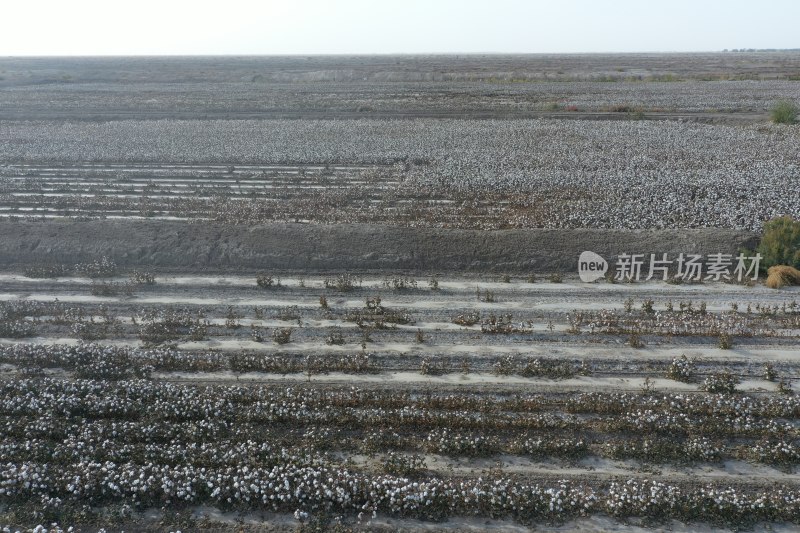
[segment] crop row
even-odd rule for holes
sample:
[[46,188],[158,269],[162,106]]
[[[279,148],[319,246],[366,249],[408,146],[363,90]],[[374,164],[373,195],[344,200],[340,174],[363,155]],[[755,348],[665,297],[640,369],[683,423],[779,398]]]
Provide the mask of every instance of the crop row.
[[[674,405],[666,409],[655,409],[645,403],[628,409],[615,416],[579,416],[557,412],[486,412],[458,409],[442,410],[427,406],[424,401],[391,406],[349,404],[340,406],[310,402],[306,391],[290,389],[283,395],[264,387],[243,388],[227,386],[203,387],[143,381],[109,382],[28,379],[11,381],[0,388],[0,414],[8,416],[39,416],[45,413],[60,417],[88,416],[113,420],[140,420],[144,418],[168,422],[191,421],[219,418],[235,423],[257,423],[298,426],[335,425],[348,429],[381,428],[431,429],[443,427],[467,431],[514,431],[537,430],[586,431],[622,433],[631,432],[649,435],[701,435],[718,438],[735,436],[755,438],[796,438],[796,426],[782,417],[760,415],[753,411],[731,412],[726,408],[737,401],[711,395],[707,397],[721,404],[722,408],[701,414],[682,410],[682,406],[690,402],[675,395]],[[761,405],[761,409],[793,405],[789,401]],[[607,402],[613,404],[615,400],[612,395]]]
[[[591,61],[564,69],[563,59],[557,59],[557,65],[509,65],[487,73],[482,66],[471,66],[466,71],[454,72],[450,65],[437,64],[422,72],[418,63],[389,72],[343,64],[313,65],[313,76],[326,83],[309,82],[309,72],[283,71],[272,66],[256,66],[244,73],[213,82],[208,79],[165,83],[126,84],[124,90],[113,84],[75,79],[63,84],[5,86],[0,101],[5,109],[29,109],[35,114],[52,110],[57,115],[88,110],[103,111],[110,117],[119,116],[121,110],[146,110],[147,114],[175,114],[177,110],[203,116],[212,113],[240,113],[244,107],[254,113],[303,114],[325,109],[328,113],[368,117],[376,113],[389,113],[403,116],[449,114],[472,112],[515,114],[543,111],[611,111],[623,114],[639,110],[699,112],[766,111],[775,101],[796,98],[797,66],[793,60],[787,65],[786,58],[746,60],[747,66],[772,64],[777,71],[744,71],[740,64],[728,64],[720,71],[716,58],[708,71],[698,71],[681,57],[681,65],[661,66],[657,57],[630,66],[627,58],[624,69],[614,69],[615,59],[601,66]],[[253,82],[251,72],[261,72]]]
[[[8,160],[195,162],[199,161],[310,164],[399,164],[388,176],[395,184],[379,195],[385,207],[376,206],[375,219],[384,223],[480,227],[590,227],[613,228],[718,227],[757,230],[763,221],[782,215],[800,217],[800,199],[787,193],[800,174],[794,156],[798,133],[794,128],[763,125],[746,127],[712,126],[674,122],[633,121],[471,120],[420,120],[400,121],[379,120],[359,121],[274,120],[264,121],[129,121],[56,124],[44,122],[8,123],[0,130],[0,150]],[[218,218],[240,223],[307,218],[328,222],[352,222],[371,209],[360,187],[313,194],[301,199],[287,211],[261,199],[221,202]],[[405,217],[390,199],[399,194],[454,202],[431,204],[420,214],[412,201]],[[470,209],[485,198],[490,201],[473,216]]]
[[[68,465],[87,459],[99,462],[182,465],[205,467],[235,466],[241,464],[264,467],[278,465],[289,453],[309,456],[308,464],[323,462],[311,456],[333,452],[383,454],[394,451],[431,453],[453,457],[490,457],[506,454],[540,460],[554,458],[575,461],[592,455],[620,460],[635,459],[650,463],[709,463],[734,458],[790,468],[800,463],[800,440],[768,438],[737,444],[697,436],[684,438],[607,435],[572,436],[568,433],[542,432],[483,435],[444,428],[424,432],[404,431],[403,435],[389,431],[348,431],[335,427],[313,426],[287,429],[274,427],[264,428],[256,424],[241,424],[232,428],[219,423],[206,424],[202,436],[195,430],[182,435],[148,422],[82,421],[73,418],[56,421],[25,417],[1,417],[5,437],[0,442],[0,451],[7,462],[47,462]],[[178,424],[178,428],[186,430],[186,424]]]
[[[231,352],[177,350],[172,346],[143,348],[82,343],[76,345],[19,343],[0,345],[0,363],[11,365],[19,374],[32,377],[44,375],[46,369],[60,369],[77,378],[114,380],[154,377],[154,372],[181,372],[200,373],[197,378],[212,377],[214,372],[230,372],[232,377],[251,372],[286,375],[302,373],[309,377],[335,372],[350,374],[375,374],[384,372],[416,370],[422,375],[469,374],[475,372],[490,372],[498,376],[518,376],[526,378],[562,379],[619,372],[605,360],[575,360],[534,356],[478,354],[464,357],[378,355],[365,349],[319,353],[295,352],[289,347],[270,354],[243,350]],[[669,362],[637,362],[630,365],[625,373],[634,376],[651,375],[659,366],[664,377],[684,383],[701,383],[701,391],[734,393],[743,376],[756,377],[778,383],[780,393],[791,395],[793,366],[780,365],[780,370],[772,363],[763,364],[760,375],[751,366],[735,365],[735,375],[729,369],[719,372],[713,363],[701,362],[682,355]],[[344,338],[338,330],[333,330],[327,337],[328,344],[344,344]],[[93,322],[92,327],[105,326],[105,323]],[[642,392],[652,393],[652,387],[644,387]],[[278,328],[276,333],[291,331]]]
[[[13,396],[22,390],[35,394],[37,390],[51,395],[67,393],[82,397],[96,390],[106,391],[103,395],[143,398],[179,398],[191,393],[191,397],[206,400],[213,397],[243,406],[259,402],[298,403],[308,407],[332,407],[345,408],[368,407],[399,409],[404,407],[487,412],[539,412],[558,408],[574,414],[620,415],[642,409],[664,413],[704,417],[733,416],[764,417],[791,419],[800,418],[800,395],[694,394],[641,392],[637,393],[596,392],[564,395],[524,394],[498,395],[488,399],[483,393],[449,392],[436,393],[426,390],[417,394],[400,391],[385,391],[355,388],[319,388],[301,385],[284,389],[269,385],[254,387],[241,387],[237,385],[194,386],[152,381],[95,381],[87,381],[82,375],[98,373],[101,367],[119,367],[116,374],[108,374],[113,380],[151,364],[161,370],[220,370],[219,362],[232,356],[213,352],[196,354],[164,349],[132,349],[89,344],[76,346],[52,345],[0,345],[0,361],[11,364],[23,362],[42,368],[66,368],[78,370],[81,388],[72,388],[63,380],[19,380],[7,383],[0,391]],[[101,366],[81,370],[82,366],[92,367],[95,359],[102,360]]]
[[800,493],[785,487],[746,491],[719,485],[684,487],[654,481],[630,479],[594,487],[564,481],[551,487],[500,478],[451,480],[434,477],[418,481],[398,476],[361,474],[342,469],[323,466],[299,466],[290,461],[271,468],[241,466],[220,468],[82,461],[68,467],[29,462],[0,464],[0,502],[49,501],[53,505],[77,501],[97,506],[125,500],[138,507],[157,507],[177,503],[208,504],[225,509],[261,509],[280,512],[371,514],[439,520],[452,516],[475,516],[491,518],[511,518],[525,522],[536,520],[561,520],[598,513],[619,517],[637,516],[660,520],[706,521],[741,524],[763,521],[800,522]]

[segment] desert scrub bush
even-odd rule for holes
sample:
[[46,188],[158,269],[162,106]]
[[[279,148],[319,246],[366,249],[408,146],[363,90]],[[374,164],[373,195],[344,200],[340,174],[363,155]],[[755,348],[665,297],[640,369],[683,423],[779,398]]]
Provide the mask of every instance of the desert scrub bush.
[[118,271],[116,263],[105,255],[100,258],[87,263],[80,263],[75,265],[74,271],[80,275],[91,278],[95,278],[112,277],[116,275]]
[[[786,286],[800,285],[800,270],[791,266],[773,266],[768,269],[768,275],[765,284],[768,288],[775,289],[779,289]],[[777,314],[777,309],[774,310],[773,315]],[[785,303],[783,312],[786,314]],[[755,283],[751,279],[751,283]]]
[[499,317],[493,313],[481,322],[481,332],[485,334],[502,334],[525,333],[529,333],[531,329],[530,325],[526,326],[522,324],[517,325],[513,322],[513,318],[511,314],[500,315]]
[[349,273],[343,273],[333,278],[325,278],[323,282],[325,287],[329,289],[334,289],[339,292],[352,292],[356,287],[361,285],[361,280],[357,278]]
[[629,314],[632,313],[633,309],[634,302],[633,298],[629,298],[627,299],[626,299],[623,305],[625,312]]
[[439,282],[438,278],[434,276],[428,280],[428,286],[431,291],[436,291],[440,290],[439,286]]
[[789,396],[791,396],[794,394],[794,390],[792,388],[790,381],[781,379],[778,383],[777,388],[779,393]]
[[718,340],[718,347],[724,350],[733,349],[733,339],[731,335],[727,333],[720,333]]
[[563,275],[560,273],[553,273],[548,277],[548,281],[551,283],[562,283],[563,281]]
[[788,216],[782,216],[764,223],[762,236],[756,251],[762,255],[762,268],[767,269],[772,266],[782,265],[800,268],[800,222]]
[[711,393],[718,393],[731,394],[736,392],[736,387],[740,382],[739,378],[726,371],[711,374],[704,380],[700,388],[704,391]]
[[241,323],[240,321],[244,316],[233,308],[235,307],[229,305],[226,313],[225,320],[225,327],[228,329],[237,329],[241,327]]
[[666,377],[673,380],[688,383],[692,382],[694,379],[694,375],[696,370],[694,361],[688,359],[686,355],[682,354],[681,356],[673,359],[666,372]]
[[384,288],[400,291],[415,289],[418,287],[417,281],[412,278],[408,277],[395,277],[391,278],[385,278],[382,283]]
[[292,328],[278,328],[273,331],[271,337],[274,342],[280,345],[288,344],[291,340]]
[[633,348],[642,348],[646,345],[639,333],[631,333],[628,340],[628,345]]
[[644,396],[648,396],[653,394],[655,390],[655,384],[648,375],[643,381],[640,387],[640,394]]
[[773,123],[780,124],[796,124],[799,110],[797,105],[790,101],[785,100],[776,103],[770,110],[770,118]]
[[356,323],[361,328],[384,329],[394,327],[398,324],[405,325],[414,323],[415,321],[411,314],[404,309],[390,309],[383,306],[379,296],[370,297],[365,300],[365,306],[360,310],[348,313],[343,320]]
[[488,303],[494,303],[496,300],[496,295],[493,291],[489,291],[488,288],[481,292],[480,288],[476,288],[476,297],[478,301]]
[[130,283],[137,285],[153,285],[157,282],[155,280],[155,276],[152,272],[146,271],[141,271],[135,270],[130,274],[129,279]]
[[279,278],[276,278],[269,274],[265,273],[259,273],[256,277],[256,285],[261,288],[265,289],[269,289],[281,286],[281,282]]

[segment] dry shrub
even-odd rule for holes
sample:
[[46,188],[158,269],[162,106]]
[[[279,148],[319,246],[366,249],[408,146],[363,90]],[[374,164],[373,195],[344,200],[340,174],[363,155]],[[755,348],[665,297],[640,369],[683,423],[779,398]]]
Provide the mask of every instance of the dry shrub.
[[778,265],[769,268],[766,283],[767,287],[774,289],[778,289],[785,286],[796,285],[800,285],[800,271],[792,266]]

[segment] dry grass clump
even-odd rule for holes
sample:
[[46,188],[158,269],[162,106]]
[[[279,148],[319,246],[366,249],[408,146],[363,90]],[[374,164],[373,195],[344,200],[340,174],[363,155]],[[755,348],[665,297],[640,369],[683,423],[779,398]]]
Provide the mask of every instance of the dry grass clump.
[[765,283],[767,287],[774,289],[778,289],[785,286],[800,285],[800,271],[792,266],[776,265],[768,269],[768,276]]

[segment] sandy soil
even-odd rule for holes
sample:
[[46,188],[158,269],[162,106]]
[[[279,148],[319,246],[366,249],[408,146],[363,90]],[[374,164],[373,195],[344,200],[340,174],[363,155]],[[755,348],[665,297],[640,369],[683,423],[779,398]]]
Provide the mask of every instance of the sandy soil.
[[552,272],[572,273],[577,270],[577,257],[585,250],[595,251],[609,260],[623,252],[671,254],[715,251],[733,253],[743,246],[753,246],[754,234],[722,229],[624,231],[620,230],[508,230],[492,231],[394,227],[369,225],[328,225],[279,223],[240,227],[218,223],[188,223],[164,221],[53,221],[47,223],[0,221],[0,242],[14,242],[0,258],[0,269],[15,269],[44,264],[75,264],[106,255],[122,266],[136,268],[211,270],[228,275],[241,271],[269,270],[288,271],[383,271],[502,273]]

